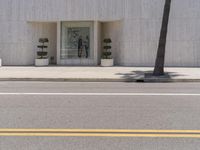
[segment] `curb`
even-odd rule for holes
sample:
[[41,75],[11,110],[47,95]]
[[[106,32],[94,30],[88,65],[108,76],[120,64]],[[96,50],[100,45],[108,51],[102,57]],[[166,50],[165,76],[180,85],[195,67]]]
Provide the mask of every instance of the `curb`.
[[170,83],[175,82],[200,82],[200,79],[144,79],[144,83],[145,82],[149,83],[147,82],[152,83],[154,82],[157,83],[155,82],[159,83],[159,82],[161,83],[164,82],[162,83],[167,82],[165,83],[169,82],[168,83],[172,82]]
[[151,83],[168,82],[200,82],[200,79],[171,79],[152,78],[154,79],[146,78],[135,79],[133,78],[122,79],[116,78],[0,78],[0,81],[35,81],[52,82],[140,82]]
[[103,78],[0,78],[0,81],[36,81],[51,82],[135,82],[138,80],[134,79],[116,79],[118,78],[114,79],[116,78],[111,79]]

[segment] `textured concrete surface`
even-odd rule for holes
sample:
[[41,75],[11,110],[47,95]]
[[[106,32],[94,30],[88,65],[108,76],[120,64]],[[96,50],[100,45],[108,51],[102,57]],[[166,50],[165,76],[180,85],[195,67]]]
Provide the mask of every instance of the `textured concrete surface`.
[[[149,73],[153,71],[153,68],[149,67],[110,67],[106,68],[102,67],[62,67],[56,66],[54,67],[1,67],[0,70],[0,80],[30,80],[53,81],[135,81],[139,79],[144,79],[144,75],[145,73]],[[167,68],[164,70],[168,73],[169,77],[169,78],[161,81],[180,81],[178,82],[185,81],[200,81],[200,69],[198,68]],[[158,81],[160,80],[155,78],[153,81]]]

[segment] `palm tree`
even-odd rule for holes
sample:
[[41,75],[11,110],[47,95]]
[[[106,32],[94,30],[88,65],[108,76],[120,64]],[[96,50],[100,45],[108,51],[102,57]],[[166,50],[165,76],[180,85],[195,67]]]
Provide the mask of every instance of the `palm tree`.
[[158,47],[156,60],[155,65],[154,71],[153,74],[155,76],[160,76],[164,75],[164,70],[165,54],[166,43],[167,35],[168,25],[170,12],[171,4],[171,0],[165,0],[165,3],[163,16],[162,25],[160,35],[159,43]]

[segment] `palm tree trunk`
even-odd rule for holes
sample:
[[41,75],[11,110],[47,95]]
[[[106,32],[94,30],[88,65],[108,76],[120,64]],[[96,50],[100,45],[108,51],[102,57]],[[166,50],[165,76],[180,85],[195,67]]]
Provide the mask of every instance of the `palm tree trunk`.
[[168,25],[170,12],[171,4],[171,0],[165,0],[165,3],[163,16],[162,25],[160,35],[159,43],[158,47],[156,60],[155,65],[154,71],[153,74],[155,76],[159,76],[164,75],[164,69],[165,55],[166,41],[167,37]]

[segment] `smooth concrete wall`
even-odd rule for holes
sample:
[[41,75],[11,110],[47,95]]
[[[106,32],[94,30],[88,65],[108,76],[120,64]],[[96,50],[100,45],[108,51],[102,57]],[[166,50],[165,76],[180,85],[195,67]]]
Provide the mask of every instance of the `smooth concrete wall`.
[[[133,2],[130,0],[126,3],[125,19],[124,17],[123,24],[123,42],[124,52],[123,50],[124,55],[122,59],[123,60],[122,65],[129,66],[153,66],[155,62],[155,58],[157,50],[158,43],[161,26],[163,12],[164,4],[164,0],[136,0]],[[132,10],[134,10],[133,13],[132,12],[131,14]]]
[[[34,34],[40,35],[40,33],[30,33],[32,30],[28,22],[48,22],[71,21],[98,21],[102,22],[121,21],[121,29],[120,54],[116,53],[116,60],[119,65],[130,66],[152,66],[154,65],[160,31],[165,0],[0,0],[0,57],[3,57],[3,65],[29,65],[33,63],[35,51],[32,44],[34,38]],[[166,56],[166,65],[171,66],[200,66],[200,21],[200,0],[172,0],[172,5],[169,23],[169,29],[167,41]],[[111,31],[115,29],[110,29],[110,33],[117,34]],[[39,29],[37,32],[41,32]],[[54,30],[51,34],[53,35]]]
[[28,28],[26,23],[24,22],[11,21],[9,22],[3,21],[5,22],[0,21],[0,56],[2,59],[2,64],[5,65],[27,65],[32,64],[34,52],[32,49],[32,38],[31,38],[28,36],[29,32],[29,28]]
[[[126,5],[123,29],[124,29],[124,36],[123,40],[124,48],[124,58],[121,58],[125,61],[122,64],[126,66],[154,66],[155,60],[158,44],[162,19],[164,3],[164,0],[135,0],[131,2],[130,0]],[[200,15],[200,0],[172,0],[168,31],[167,43],[166,50],[166,66],[200,66]],[[138,5],[129,5],[132,3]],[[134,14],[130,12],[133,10]]]
[[166,61],[167,65],[172,66],[172,65],[185,66],[200,66],[200,0],[172,0],[172,8],[170,18],[169,26],[168,41],[166,55],[167,59]]

